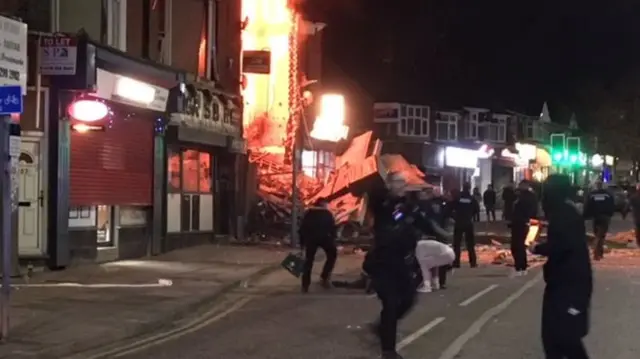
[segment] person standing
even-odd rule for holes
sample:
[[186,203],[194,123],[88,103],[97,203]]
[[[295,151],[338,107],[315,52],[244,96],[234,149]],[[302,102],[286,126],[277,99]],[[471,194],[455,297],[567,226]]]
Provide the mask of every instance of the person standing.
[[[474,187],[472,192],[472,196],[479,205],[482,201],[482,195],[478,187]],[[479,222],[480,220],[480,207],[478,204],[478,207],[474,210],[473,219],[474,222]]]
[[629,206],[633,217],[634,223],[636,243],[640,249],[640,184],[637,184],[635,193],[631,197],[629,202]]
[[504,204],[503,213],[503,220],[509,221],[511,220],[511,216],[513,209],[513,205],[516,199],[515,191],[512,183],[508,183],[503,189],[502,194],[503,206]]
[[328,201],[321,199],[316,202],[315,206],[308,209],[303,216],[299,231],[301,243],[305,251],[305,259],[304,268],[302,276],[302,289],[303,293],[308,292],[311,280],[311,275],[316,254],[318,249],[322,248],[326,254],[326,258],[323,269],[321,273],[321,285],[326,289],[331,288],[331,283],[330,278],[337,259],[337,248],[336,244],[337,226],[333,215],[328,208]]
[[512,219],[510,223],[511,233],[511,251],[514,262],[514,276],[526,276],[528,267],[527,258],[526,239],[528,232],[530,220],[537,216],[538,206],[538,201],[536,196],[526,181],[522,181],[519,185],[517,193],[517,198],[513,206]]
[[470,183],[465,183],[462,190],[452,201],[448,209],[452,212],[452,216],[455,222],[454,226],[453,247],[455,255],[455,259],[453,263],[453,268],[460,268],[461,243],[464,236],[466,248],[469,256],[469,261],[472,268],[477,267],[477,259],[475,249],[475,242],[473,218],[474,213],[479,210],[479,205],[470,192]]
[[546,242],[533,244],[531,252],[548,258],[542,270],[546,285],[543,296],[542,313],[542,341],[546,359],[589,359],[588,354],[582,340],[589,333],[589,315],[593,286],[593,277],[588,245],[585,240],[586,235],[585,224],[576,205],[571,199],[573,197],[571,179],[565,175],[554,174],[549,176],[545,182],[543,193],[543,208],[548,224]]
[[403,359],[396,351],[397,329],[398,321],[404,317],[414,305],[416,294],[416,289],[414,281],[415,249],[418,238],[413,222],[414,209],[407,205],[405,179],[398,173],[390,173],[385,180],[386,188],[378,188],[370,192],[369,199],[369,208],[373,215],[374,225],[373,229],[374,235],[373,246],[365,259],[364,270],[371,278],[371,283],[381,302],[382,308],[378,322],[371,325],[370,329],[379,337],[381,346],[383,359]]
[[591,219],[593,224],[593,230],[596,240],[594,252],[594,259],[598,261],[602,259],[604,255],[604,247],[606,235],[607,234],[611,218],[615,211],[615,204],[613,196],[608,191],[603,188],[603,183],[600,181],[596,181],[594,190],[589,193],[584,210],[584,219]]
[[496,193],[494,189],[492,184],[489,184],[487,188],[483,194],[483,203],[486,211],[487,221],[496,221],[495,209],[496,201]]

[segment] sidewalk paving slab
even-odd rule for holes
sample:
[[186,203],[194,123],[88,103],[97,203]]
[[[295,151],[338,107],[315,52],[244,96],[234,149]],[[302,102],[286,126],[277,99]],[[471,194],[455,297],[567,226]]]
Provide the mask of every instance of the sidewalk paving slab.
[[[236,287],[243,282],[253,280],[278,269],[288,249],[207,245],[175,251],[153,258],[74,267],[63,271],[38,273],[28,280],[16,281],[11,300],[12,307],[9,338],[0,345],[0,358],[57,358],[105,345],[144,333],[186,316],[202,307],[215,301],[219,295]],[[124,285],[122,287],[96,288],[57,286],[67,283]],[[136,285],[157,284],[159,279],[167,279],[173,283],[169,286],[147,287],[130,287]]]

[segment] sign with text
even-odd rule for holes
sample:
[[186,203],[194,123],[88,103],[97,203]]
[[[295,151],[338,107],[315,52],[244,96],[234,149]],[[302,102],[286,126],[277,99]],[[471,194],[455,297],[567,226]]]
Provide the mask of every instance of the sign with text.
[[244,73],[263,74],[269,74],[271,65],[271,51],[251,50],[249,51],[243,51],[242,64],[242,70]]
[[77,39],[63,34],[57,34],[53,36],[44,36],[40,38],[40,53],[41,57],[40,70],[41,74],[46,75],[75,75],[77,66]]
[[23,112],[23,105],[22,90],[21,86],[0,86],[0,115],[4,115],[19,114]]
[[27,86],[27,68],[28,64],[27,55],[27,24],[6,17],[0,16],[0,86],[17,85],[23,90],[22,94],[26,94]]

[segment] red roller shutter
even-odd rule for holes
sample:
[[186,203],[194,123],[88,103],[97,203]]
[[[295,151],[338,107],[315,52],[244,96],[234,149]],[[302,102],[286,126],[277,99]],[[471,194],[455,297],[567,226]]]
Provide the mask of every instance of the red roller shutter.
[[141,118],[131,118],[127,120],[115,120],[112,127],[103,132],[76,133],[72,131],[70,155],[70,204],[74,206],[103,204],[108,205],[150,205],[152,201],[153,169],[153,123],[151,119]]

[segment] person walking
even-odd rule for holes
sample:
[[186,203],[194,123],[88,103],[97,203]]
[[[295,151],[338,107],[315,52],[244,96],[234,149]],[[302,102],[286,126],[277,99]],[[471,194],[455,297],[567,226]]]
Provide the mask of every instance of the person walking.
[[511,251],[514,262],[514,271],[513,276],[523,276],[527,275],[528,264],[527,259],[526,239],[528,232],[530,220],[537,217],[538,207],[538,201],[536,196],[526,181],[522,181],[519,185],[516,200],[513,207],[512,219],[510,223],[511,235]]
[[543,208],[548,224],[546,241],[532,245],[531,252],[548,258],[542,270],[546,285],[544,291],[542,307],[542,341],[546,359],[588,359],[589,357],[582,339],[589,333],[589,316],[593,285],[593,277],[588,245],[585,240],[586,234],[585,223],[576,205],[572,200],[573,196],[570,177],[564,175],[552,174],[545,181],[543,192]]
[[322,248],[326,254],[326,258],[321,275],[321,280],[320,284],[326,289],[331,288],[331,283],[330,278],[337,259],[337,248],[336,244],[337,226],[333,215],[328,208],[328,201],[321,199],[316,202],[315,206],[308,209],[303,216],[299,231],[301,242],[305,252],[305,259],[302,277],[302,293],[308,292],[311,280],[311,275],[316,254],[318,249]]
[[596,240],[594,251],[594,259],[598,261],[604,258],[604,247],[606,235],[607,234],[611,219],[615,211],[615,203],[612,194],[603,188],[603,183],[600,181],[596,181],[595,185],[595,189],[590,192],[587,198],[584,210],[584,219],[591,219],[593,224],[593,230]]
[[461,244],[464,236],[466,248],[469,256],[469,261],[472,268],[477,267],[477,259],[475,249],[475,239],[473,219],[474,212],[479,210],[479,205],[470,192],[470,183],[465,183],[461,192],[454,198],[449,206],[449,210],[452,211],[452,217],[455,222],[454,226],[453,247],[455,255],[455,259],[453,263],[454,268],[460,268]]
[[373,215],[374,225],[373,231],[374,235],[373,246],[365,259],[363,269],[371,278],[371,283],[381,302],[382,308],[379,319],[369,327],[380,340],[383,359],[403,359],[396,351],[397,329],[398,321],[404,317],[414,305],[416,293],[414,278],[415,252],[417,240],[417,232],[414,226],[414,209],[407,204],[406,193],[406,182],[400,173],[391,173],[386,177],[385,188],[377,188],[369,193],[369,208]]
[[493,188],[493,184],[489,184],[487,188],[482,195],[482,201],[484,204],[484,208],[487,213],[487,221],[491,221],[495,222],[496,218],[496,192]]

